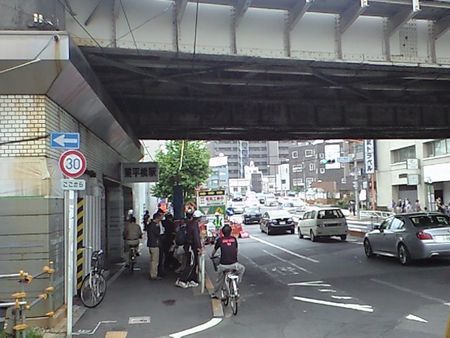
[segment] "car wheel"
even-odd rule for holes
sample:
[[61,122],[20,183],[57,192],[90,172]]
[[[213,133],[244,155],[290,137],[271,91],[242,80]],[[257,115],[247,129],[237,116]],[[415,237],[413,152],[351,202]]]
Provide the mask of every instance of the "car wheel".
[[341,235],[340,237],[342,241],[346,241],[347,237],[347,235]]
[[310,231],[310,238],[312,242],[317,242],[318,240],[317,235],[316,237],[311,229]]
[[404,244],[400,244],[398,248],[398,256],[399,260],[402,265],[409,265],[411,262],[411,257],[409,252],[407,248]]
[[303,239],[304,237],[302,233],[301,232],[300,227],[298,227],[298,235],[299,239]]
[[364,242],[364,250],[367,258],[372,258],[374,255],[372,250],[371,245],[368,239],[365,239]]

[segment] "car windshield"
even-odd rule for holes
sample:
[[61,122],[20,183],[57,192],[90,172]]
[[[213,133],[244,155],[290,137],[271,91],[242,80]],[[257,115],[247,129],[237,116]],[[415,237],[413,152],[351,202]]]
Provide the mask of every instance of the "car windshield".
[[280,210],[278,211],[274,211],[269,214],[270,218],[274,219],[279,218],[290,218],[291,216],[290,214],[284,211]]
[[420,215],[416,216],[413,216],[409,217],[414,226],[422,228],[425,227],[431,228],[442,227],[450,226],[450,221],[448,216],[444,215]]
[[344,218],[344,216],[341,210],[339,209],[332,209],[328,210],[320,210],[318,213],[318,219],[327,219],[340,218]]

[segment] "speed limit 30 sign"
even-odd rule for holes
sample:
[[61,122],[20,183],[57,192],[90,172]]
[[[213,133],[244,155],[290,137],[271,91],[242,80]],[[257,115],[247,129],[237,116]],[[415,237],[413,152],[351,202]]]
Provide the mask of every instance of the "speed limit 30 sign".
[[59,166],[64,175],[71,178],[77,178],[84,174],[86,167],[86,160],[84,155],[80,151],[76,150],[69,150],[63,153],[62,153],[59,159]]

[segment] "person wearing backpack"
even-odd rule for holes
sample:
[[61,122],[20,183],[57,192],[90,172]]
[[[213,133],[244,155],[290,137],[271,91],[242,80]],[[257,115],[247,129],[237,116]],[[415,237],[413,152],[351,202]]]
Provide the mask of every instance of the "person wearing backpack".
[[174,284],[182,288],[193,287],[198,287],[198,259],[202,249],[201,242],[199,224],[203,213],[197,210],[192,214],[192,218],[189,218],[186,223],[186,242],[184,246],[186,260],[186,264],[185,268],[180,277]]

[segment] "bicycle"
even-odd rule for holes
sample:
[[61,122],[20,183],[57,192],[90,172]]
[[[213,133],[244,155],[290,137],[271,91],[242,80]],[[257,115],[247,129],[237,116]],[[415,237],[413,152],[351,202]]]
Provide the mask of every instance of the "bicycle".
[[[224,272],[225,276],[225,280],[222,288],[220,297],[222,302],[224,306],[228,306],[229,303],[232,310],[233,315],[236,315],[238,311],[238,305],[240,296],[238,284],[239,276],[237,275],[235,270],[226,270]],[[217,262],[218,256],[211,257],[215,271],[217,271],[217,266],[218,266]]]
[[[97,306],[101,303],[104,298],[106,291],[107,286],[106,281],[103,275],[104,268],[103,267],[104,254],[103,250],[96,250],[92,252],[91,259],[91,268],[89,273],[83,280],[80,291],[80,297],[82,302],[84,306],[89,308],[93,308]],[[89,247],[84,249],[93,249]]]

